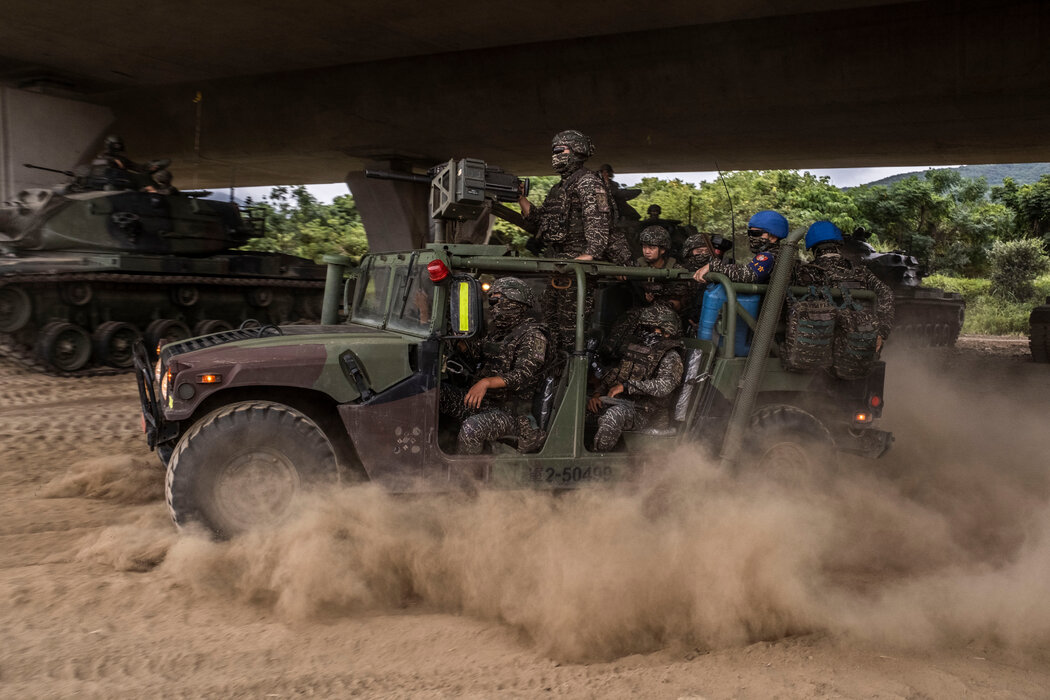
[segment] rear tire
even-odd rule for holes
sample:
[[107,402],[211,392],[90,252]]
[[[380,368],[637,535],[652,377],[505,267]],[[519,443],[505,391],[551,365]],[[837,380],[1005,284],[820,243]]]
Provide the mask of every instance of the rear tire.
[[828,463],[834,447],[834,442],[828,429],[813,415],[795,406],[778,404],[761,407],[753,414],[750,422],[749,433],[754,436],[754,449],[751,454],[751,463],[763,473],[811,474]]
[[338,463],[332,443],[315,422],[301,412],[282,404],[264,401],[246,401],[232,404],[212,412],[199,421],[182,437],[168,461],[165,492],[168,506],[176,525],[182,527],[197,521],[221,538],[228,538],[252,529],[278,524],[289,515],[294,498],[306,489],[338,482]]
[[36,353],[40,360],[48,366],[61,371],[71,372],[83,368],[91,360],[92,348],[91,338],[83,328],[67,322],[58,321],[49,323],[42,328],[36,343]]
[[133,364],[133,347],[141,338],[139,330],[129,323],[117,321],[108,321],[98,326],[93,333],[93,340],[95,356],[97,362],[118,368],[130,368]]

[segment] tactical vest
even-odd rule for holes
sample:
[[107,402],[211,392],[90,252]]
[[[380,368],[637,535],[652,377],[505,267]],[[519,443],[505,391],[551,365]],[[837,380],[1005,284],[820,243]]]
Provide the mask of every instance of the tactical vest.
[[833,361],[832,352],[838,308],[831,302],[826,289],[821,293],[811,286],[809,293],[799,298],[788,296],[785,329],[785,338],[780,350],[780,357],[783,367],[790,371],[807,372],[830,367]]
[[565,241],[570,238],[570,233],[576,233],[581,239],[583,235],[582,229],[577,232],[570,232],[570,192],[584,175],[590,173],[587,169],[581,167],[570,175],[552,187],[544,201],[540,220],[539,229],[542,239],[547,246],[548,252],[558,256],[563,250]]
[[[487,338],[482,345],[482,351],[485,362],[478,376],[482,378],[506,374],[512,369],[518,356],[518,342],[528,333],[534,330],[539,330],[549,342],[549,336],[544,325],[532,319],[527,318],[498,341]],[[531,412],[532,402],[537,386],[527,386],[512,394],[508,394],[507,389],[503,388],[489,390],[493,400],[511,405],[505,407],[515,414]]]
[[[680,339],[664,339],[652,346],[635,343],[628,344],[621,352],[621,361],[615,370],[602,381],[604,385],[610,387],[618,383],[623,384],[630,381],[640,381],[653,377],[665,355],[682,347]],[[651,411],[672,405],[675,397],[673,392],[665,397],[656,397],[644,395],[634,395],[630,397],[636,404],[636,410]]]

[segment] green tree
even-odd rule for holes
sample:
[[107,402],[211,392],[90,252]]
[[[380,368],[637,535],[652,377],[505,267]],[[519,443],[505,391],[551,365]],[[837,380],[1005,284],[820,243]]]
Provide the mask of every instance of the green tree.
[[274,187],[258,206],[266,212],[265,236],[248,244],[242,249],[292,254],[319,262],[323,256],[330,253],[359,257],[368,251],[367,240],[361,218],[351,195],[337,196],[329,206],[321,203],[302,185],[292,187],[284,186]]
[[1034,295],[1034,280],[1041,274],[1050,269],[1050,261],[1043,252],[1041,242],[1035,239],[1022,239],[1013,241],[997,241],[993,244],[990,255],[992,268],[991,283],[992,294],[1008,300],[1021,302],[1030,301]]

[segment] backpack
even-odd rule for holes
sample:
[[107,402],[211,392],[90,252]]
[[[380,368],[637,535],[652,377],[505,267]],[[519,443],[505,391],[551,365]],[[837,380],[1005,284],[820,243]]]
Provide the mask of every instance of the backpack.
[[838,378],[848,380],[864,378],[870,373],[877,356],[877,334],[876,316],[873,310],[865,309],[860,303],[853,301],[848,289],[843,289],[843,303],[837,310],[833,349],[833,372]]
[[819,293],[811,286],[808,293],[800,297],[788,296],[785,339],[781,346],[780,356],[783,367],[788,371],[805,372],[827,368],[833,366],[833,342],[836,337],[836,320],[840,310],[831,302],[830,293],[826,288]]

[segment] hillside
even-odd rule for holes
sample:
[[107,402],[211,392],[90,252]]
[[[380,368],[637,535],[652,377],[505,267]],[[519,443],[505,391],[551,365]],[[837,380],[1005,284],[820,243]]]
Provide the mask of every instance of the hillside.
[[[1044,174],[1050,173],[1050,163],[1018,163],[1008,164],[963,165],[956,168],[964,177],[973,178],[986,177],[989,186],[1001,185],[1005,177],[1011,177],[1019,184],[1028,184],[1036,182]],[[925,170],[917,170],[910,172],[898,174],[867,183],[865,185],[889,185],[912,176],[922,176]]]

